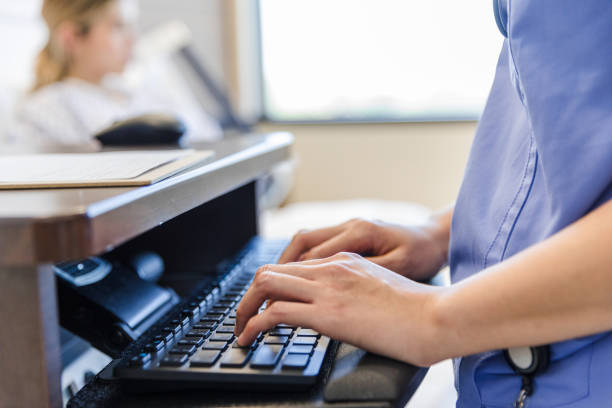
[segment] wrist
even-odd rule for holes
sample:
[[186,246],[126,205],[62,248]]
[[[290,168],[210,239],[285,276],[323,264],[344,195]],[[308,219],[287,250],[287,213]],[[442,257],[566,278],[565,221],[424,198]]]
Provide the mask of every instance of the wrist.
[[436,287],[418,284],[422,289],[422,293],[415,298],[414,290],[409,290],[405,298],[410,304],[406,307],[413,310],[415,306],[419,307],[414,315],[418,319],[409,319],[406,328],[405,338],[412,339],[404,343],[405,347],[404,352],[405,357],[403,360],[422,367],[428,367],[454,355],[449,348],[453,343],[448,341],[448,330],[452,330],[449,323],[445,300],[445,295],[449,289],[448,287]]
[[452,216],[452,207],[450,210],[446,210],[442,212],[435,213],[430,216],[424,228],[440,251],[443,260],[442,264],[445,264],[448,260],[449,245]]
[[485,335],[481,330],[483,325],[474,324],[473,315],[465,312],[465,299],[461,298],[463,284],[440,287],[436,295],[428,305],[428,319],[430,339],[432,345],[430,358],[431,364],[447,359],[472,354],[478,350],[474,348]]
[[456,356],[452,348],[456,343],[453,329],[452,312],[449,308],[448,296],[447,295],[450,290],[450,287],[436,287],[436,290],[430,295],[425,307],[423,315],[425,320],[423,333],[425,333],[424,343],[426,348],[422,351],[423,362],[425,366],[430,366],[444,360]]
[[436,216],[432,216],[426,223],[416,228],[418,232],[416,236],[420,238],[414,241],[419,243],[414,246],[416,252],[413,258],[414,264],[409,266],[412,273],[409,277],[420,281],[427,281],[437,274],[448,262],[448,252],[450,229],[450,223],[447,223],[444,217]]

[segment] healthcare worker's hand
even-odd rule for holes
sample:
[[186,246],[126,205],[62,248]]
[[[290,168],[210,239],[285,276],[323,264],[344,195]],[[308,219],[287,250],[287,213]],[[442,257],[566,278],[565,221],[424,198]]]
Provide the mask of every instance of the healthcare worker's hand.
[[[347,342],[372,352],[419,365],[431,365],[436,335],[432,329],[434,320],[432,313],[437,297],[445,288],[428,286],[414,282],[367,260],[358,255],[349,253],[339,253],[329,258],[282,265],[267,265],[259,268],[255,278],[237,309],[235,333],[241,346],[252,343],[260,332],[270,329],[280,323],[311,328],[335,339]],[[273,301],[264,311],[258,314],[258,310],[265,300]]]
[[426,280],[435,275],[447,260],[450,224],[452,209],[431,218],[430,222],[422,226],[406,227],[384,223],[355,219],[336,226],[310,231],[305,231],[297,233],[280,258],[279,263],[283,263],[325,258],[340,252],[351,252],[360,254],[377,264],[414,280]]

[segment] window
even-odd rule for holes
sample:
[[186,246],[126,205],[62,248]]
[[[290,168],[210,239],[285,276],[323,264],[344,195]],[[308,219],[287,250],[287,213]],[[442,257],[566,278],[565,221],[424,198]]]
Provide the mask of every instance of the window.
[[495,24],[490,1],[425,0],[260,0],[261,53],[264,114],[269,120],[288,121],[470,120],[479,118],[491,85],[495,67],[503,39]]
[[23,90],[30,86],[34,76],[33,67],[33,61],[45,42],[47,37],[46,29],[40,17],[41,0],[22,0],[11,2],[1,2],[0,7],[0,53],[4,56],[2,67],[0,71],[0,93],[6,92],[7,88],[12,90],[17,89]]

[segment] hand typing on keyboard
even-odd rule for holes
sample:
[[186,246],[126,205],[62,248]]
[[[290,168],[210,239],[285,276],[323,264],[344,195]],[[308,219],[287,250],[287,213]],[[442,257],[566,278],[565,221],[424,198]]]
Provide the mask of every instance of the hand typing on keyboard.
[[438,272],[447,259],[448,239],[447,223],[451,220],[444,215],[433,216],[429,223],[418,226],[402,226],[379,222],[373,222],[360,219],[354,219],[339,225],[311,231],[303,231],[295,235],[293,239],[279,259],[279,263],[291,262],[325,258],[342,251],[357,253],[367,256],[369,260],[377,264],[409,278],[417,280],[425,280],[429,279]]
[[169,388],[217,387],[221,384],[231,384],[232,389],[260,389],[268,387],[285,391],[308,389],[330,368],[324,362],[334,346],[328,337],[308,328],[283,324],[277,325],[247,344],[238,344],[234,335],[236,320],[236,308],[254,278],[258,266],[276,261],[287,242],[253,238],[228,266],[219,273],[216,280],[198,288],[174,310],[160,320],[160,324],[144,334],[142,340],[129,347],[121,361],[115,365],[113,372],[119,378],[137,382],[144,388],[155,390],[160,383]]
[[[279,265],[267,265],[259,268],[253,281],[237,309],[235,332],[238,337],[238,344],[245,345],[252,343],[260,333],[283,323],[287,325],[309,327],[323,334],[355,345],[369,351],[419,365],[429,365],[437,356],[435,352],[436,338],[433,310],[438,295],[447,290],[414,282],[355,254],[339,253],[329,258]],[[261,312],[261,305],[267,300],[273,301]]]

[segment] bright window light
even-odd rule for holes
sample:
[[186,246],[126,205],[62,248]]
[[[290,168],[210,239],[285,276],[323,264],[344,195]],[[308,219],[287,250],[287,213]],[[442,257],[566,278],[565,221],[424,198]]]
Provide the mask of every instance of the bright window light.
[[491,1],[423,0],[260,0],[262,68],[265,113],[269,119],[283,121],[468,120],[478,118],[483,108],[492,80],[503,38],[495,26]]

